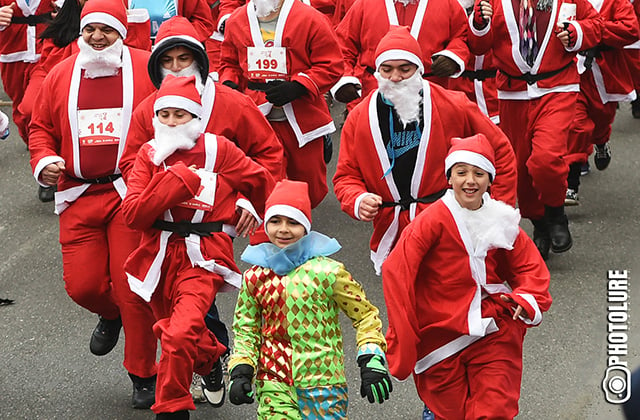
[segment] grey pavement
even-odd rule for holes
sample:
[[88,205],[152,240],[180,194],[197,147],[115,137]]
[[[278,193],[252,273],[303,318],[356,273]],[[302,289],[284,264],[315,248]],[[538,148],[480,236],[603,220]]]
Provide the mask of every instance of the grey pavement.
[[[16,299],[14,305],[0,307],[0,419],[153,419],[151,411],[130,409],[131,384],[122,365],[123,335],[114,352],[102,357],[91,356],[88,348],[89,336],[98,318],[73,303],[64,291],[57,219],[51,203],[43,204],[37,200],[35,182],[30,174],[28,153],[12,125],[12,136],[0,145],[0,298]],[[607,270],[629,270],[630,278],[629,364],[632,368],[640,365],[640,332],[636,316],[640,298],[640,288],[636,286],[640,273],[639,251],[640,225],[638,208],[640,144],[640,120],[631,119],[629,104],[621,104],[612,137],[613,162],[605,172],[594,171],[581,179],[581,206],[568,209],[575,246],[564,255],[552,255],[548,263],[552,275],[551,290],[554,301],[541,326],[529,330],[525,342],[524,368],[519,420],[556,419],[623,419],[618,406],[606,403],[601,385],[607,365]],[[364,286],[370,299],[381,309],[382,319],[387,318],[380,278],[375,276],[369,259],[368,242],[371,230],[368,224],[352,220],[342,212],[334,194],[330,194],[312,216],[314,229],[336,237],[344,248],[336,255]],[[347,319],[343,317],[347,374],[351,397],[349,411],[351,419],[421,419],[422,406],[412,381],[395,382],[391,399],[382,405],[368,403],[359,396],[359,375],[355,359],[355,334]],[[254,419],[256,405],[237,407],[228,402],[219,410],[202,403],[191,414],[191,419]],[[223,319],[230,324],[237,292],[218,296]],[[339,135],[334,135],[334,157],[328,176],[334,175]],[[235,242],[236,257],[247,243],[244,239]],[[530,224],[524,221],[521,225],[531,234]]]

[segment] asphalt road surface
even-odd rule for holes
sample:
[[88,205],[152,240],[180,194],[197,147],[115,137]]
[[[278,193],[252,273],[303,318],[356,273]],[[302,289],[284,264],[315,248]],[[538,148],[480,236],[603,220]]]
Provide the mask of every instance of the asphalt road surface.
[[[100,358],[89,353],[89,336],[97,321],[97,317],[73,303],[64,291],[57,219],[52,203],[42,204],[36,198],[37,186],[30,173],[28,152],[13,125],[11,137],[0,144],[0,298],[14,298],[15,304],[0,307],[0,419],[153,419],[149,410],[133,410],[130,405],[131,384],[122,365],[123,336],[112,353]],[[628,343],[628,354],[619,357],[631,368],[640,366],[640,332],[636,318],[640,297],[640,273],[639,252],[640,225],[638,208],[640,155],[640,120],[631,119],[629,104],[621,104],[612,137],[613,161],[605,172],[594,171],[582,179],[581,206],[568,209],[574,241],[573,249],[563,255],[551,255],[548,264],[552,275],[551,290],[554,301],[541,326],[529,330],[525,342],[524,368],[519,420],[551,419],[623,419],[619,406],[606,401],[601,385],[607,368],[607,270],[628,270],[630,288],[627,300],[629,320],[616,326],[628,327],[628,334],[611,337]],[[313,213],[313,228],[337,238],[344,248],[336,255],[364,286],[370,299],[380,307],[383,320],[386,316],[380,278],[375,276],[369,258],[368,244],[370,225],[352,220],[341,212],[335,196],[331,193]],[[348,382],[351,389],[350,419],[420,420],[422,408],[412,381],[396,382],[390,400],[381,405],[368,403],[359,396],[359,374],[355,359],[355,334],[347,319],[342,317]],[[227,403],[217,409],[201,403],[191,415],[191,419],[228,419],[241,420],[255,418],[256,405],[237,407]],[[223,319],[230,324],[237,293],[218,296]],[[329,179],[334,173],[339,134],[334,134],[334,158],[329,170]],[[246,245],[246,241],[236,240],[236,256]],[[526,221],[521,224],[531,234],[531,225]],[[618,311],[615,320],[619,321],[625,316]],[[334,107],[334,115],[339,115],[341,109]]]

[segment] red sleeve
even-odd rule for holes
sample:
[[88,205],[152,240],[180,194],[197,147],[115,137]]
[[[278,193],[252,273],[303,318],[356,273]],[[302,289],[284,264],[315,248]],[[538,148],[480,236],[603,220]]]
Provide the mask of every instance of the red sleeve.
[[238,85],[241,85],[243,71],[239,63],[238,49],[235,44],[236,42],[235,38],[239,36],[243,30],[242,23],[247,19],[244,7],[235,12],[229,19],[225,27],[225,34],[224,39],[221,45],[219,74],[220,82],[230,81]]
[[582,42],[575,50],[582,50],[592,48],[599,44],[602,38],[602,34],[604,26],[604,20],[594,8],[588,0],[575,0],[577,7],[577,23],[580,27],[582,32]]
[[621,48],[638,40],[639,35],[638,22],[633,7],[628,0],[613,0],[613,18],[604,21],[604,27],[602,35],[602,44],[610,47]]
[[187,18],[194,27],[198,35],[199,41],[203,42],[211,36],[215,29],[215,24],[212,20],[210,6],[208,5],[206,0],[183,0],[179,2],[180,11],[179,14]]
[[127,194],[122,204],[123,213],[127,224],[133,229],[142,230],[149,229],[154,221],[160,217],[166,209],[169,209],[195,196],[201,183],[200,177],[180,162],[164,170],[157,167],[150,161],[148,155],[151,145],[145,144],[138,153],[127,183]]
[[360,43],[360,35],[362,30],[361,26],[364,18],[362,14],[364,9],[360,3],[364,0],[356,0],[346,13],[344,17],[336,27],[335,32],[338,38],[341,51],[343,56],[344,70],[344,76],[355,76],[355,70],[362,47]]
[[[235,10],[246,4],[246,0],[220,0],[219,7],[219,19],[230,16]],[[215,23],[219,26],[220,22]]]

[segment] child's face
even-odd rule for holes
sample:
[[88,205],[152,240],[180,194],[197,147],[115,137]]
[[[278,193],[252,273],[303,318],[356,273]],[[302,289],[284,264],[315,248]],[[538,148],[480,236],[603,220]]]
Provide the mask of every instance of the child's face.
[[266,228],[266,232],[269,238],[270,242],[281,248],[283,248],[296,242],[304,236],[306,232],[304,226],[295,220],[285,216],[277,215],[272,217],[267,221]]
[[465,163],[457,163],[451,169],[451,175],[448,183],[452,185],[456,199],[461,206],[470,210],[475,210],[481,207],[482,203],[482,196],[487,190],[490,184],[489,174],[481,168]]
[[193,115],[189,112],[183,109],[177,108],[164,108],[159,110],[157,116],[159,122],[170,127],[175,127],[187,123],[193,119]]

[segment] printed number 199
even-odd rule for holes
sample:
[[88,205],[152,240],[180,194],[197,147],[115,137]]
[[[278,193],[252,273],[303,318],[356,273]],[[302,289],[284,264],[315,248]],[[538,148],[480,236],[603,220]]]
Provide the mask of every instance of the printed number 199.
[[277,60],[273,59],[262,59],[256,61],[256,64],[258,68],[264,70],[277,68]]

